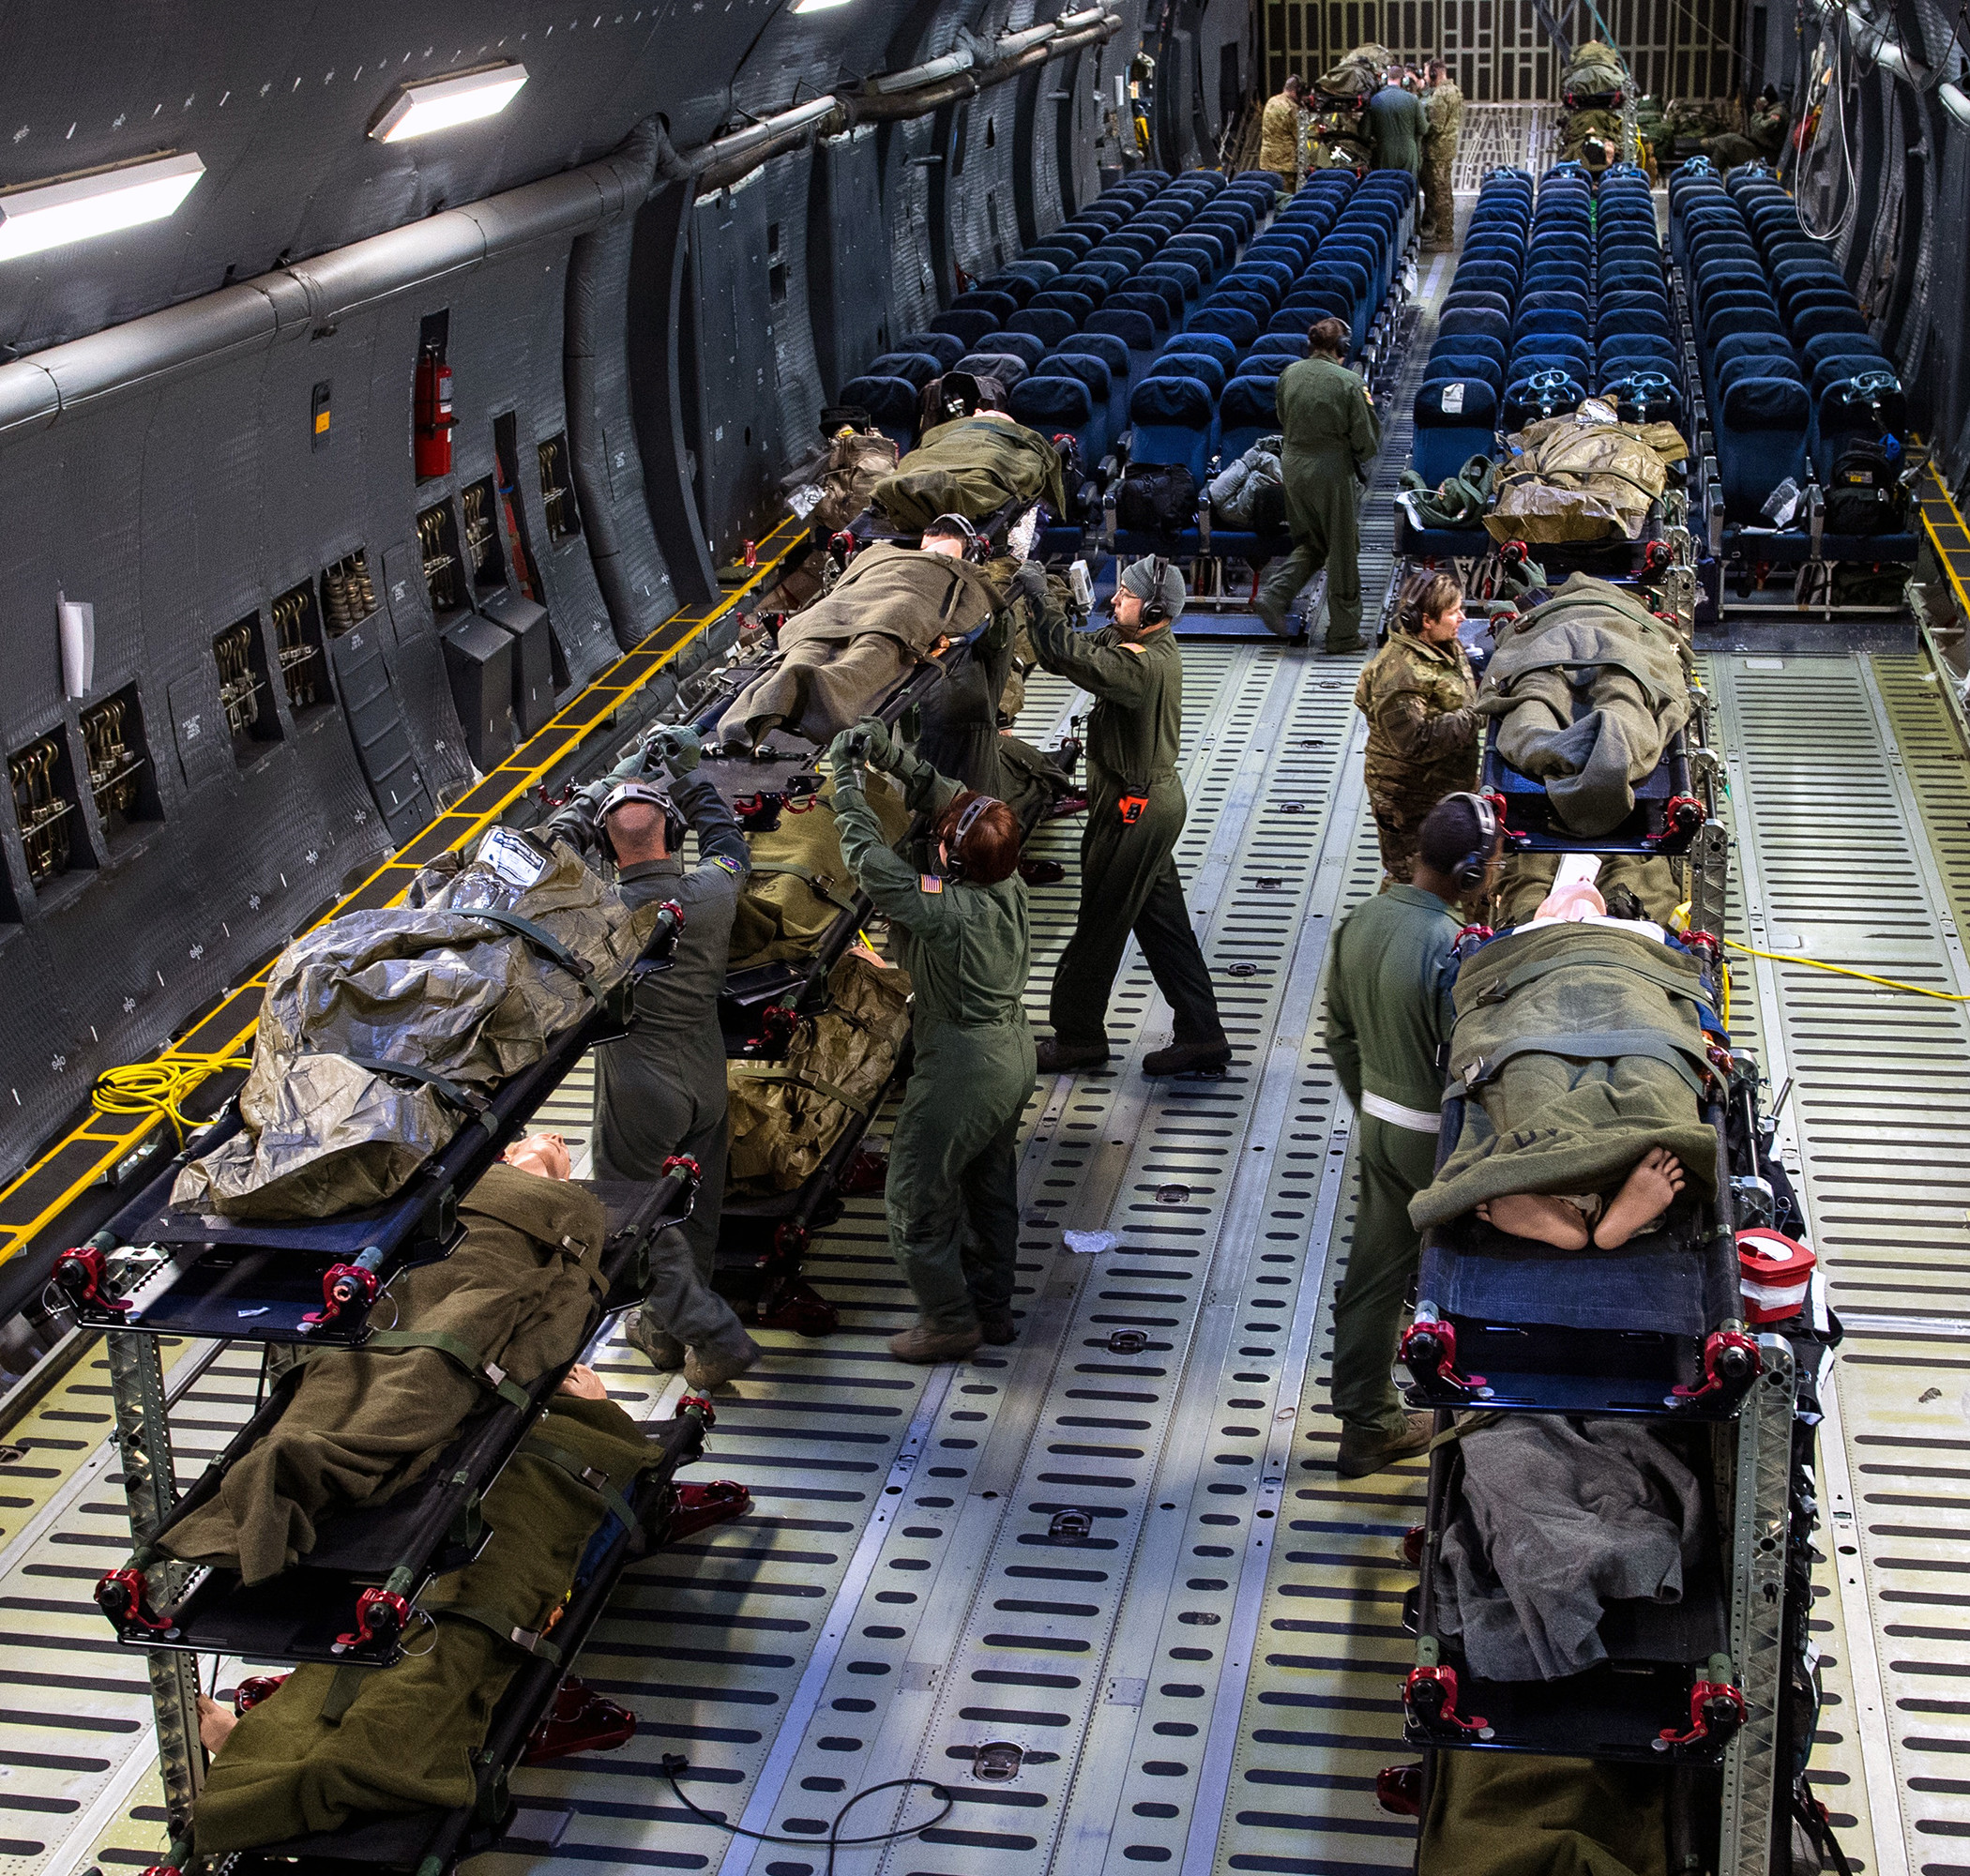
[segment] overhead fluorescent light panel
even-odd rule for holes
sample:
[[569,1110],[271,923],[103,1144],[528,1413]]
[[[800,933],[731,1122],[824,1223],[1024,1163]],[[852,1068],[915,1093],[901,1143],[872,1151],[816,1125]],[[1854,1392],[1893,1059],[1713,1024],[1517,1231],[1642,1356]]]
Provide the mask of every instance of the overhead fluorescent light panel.
[[794,0],[792,11],[796,14],[804,14],[820,11],[841,5],[848,4],[848,0]]
[[504,62],[461,73],[402,84],[368,133],[376,140],[392,144],[498,114],[506,108],[528,79],[524,66],[516,62]]
[[167,219],[174,213],[205,168],[195,153],[184,153],[140,160],[67,178],[52,180],[0,192],[0,261]]

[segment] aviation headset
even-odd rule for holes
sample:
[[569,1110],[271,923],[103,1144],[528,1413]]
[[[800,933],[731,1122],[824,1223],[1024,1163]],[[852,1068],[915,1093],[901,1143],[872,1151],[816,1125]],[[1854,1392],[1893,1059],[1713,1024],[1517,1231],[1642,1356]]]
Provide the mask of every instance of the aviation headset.
[[963,842],[968,834],[986,811],[997,803],[996,798],[982,794],[976,796],[962,812],[952,833],[945,844],[947,856],[947,876],[955,881],[964,879],[965,873],[962,852]]
[[[1151,592],[1143,597],[1138,624],[1143,628],[1152,627],[1167,622],[1172,615],[1164,595],[1164,585],[1170,567],[1168,557],[1159,554],[1151,559]],[[1117,592],[1125,582],[1118,580]]]
[[1459,792],[1445,798],[1470,804],[1477,817],[1478,835],[1478,845],[1459,860],[1450,876],[1461,892],[1466,894],[1477,890],[1484,884],[1499,826],[1496,813],[1491,802],[1483,795],[1470,792]]
[[654,783],[640,779],[630,779],[621,783],[603,799],[596,817],[601,841],[611,859],[618,858],[608,834],[608,819],[620,808],[635,802],[658,808],[665,817],[667,848],[674,854],[682,840],[687,825],[668,793]]

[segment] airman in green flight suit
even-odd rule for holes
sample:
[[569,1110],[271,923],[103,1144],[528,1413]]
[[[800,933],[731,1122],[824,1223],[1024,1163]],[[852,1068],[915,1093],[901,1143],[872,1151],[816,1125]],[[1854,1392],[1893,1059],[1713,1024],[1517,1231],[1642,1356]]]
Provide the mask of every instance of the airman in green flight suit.
[[1088,802],[1082,848],[1081,899],[1078,926],[1056,967],[1049,1011],[1055,1034],[1039,1047],[1039,1067],[1050,1074],[1100,1067],[1110,1058],[1104,1016],[1130,933],[1173,1011],[1174,1042],[1142,1059],[1147,1076],[1222,1072],[1232,1057],[1208,973],[1187,909],[1173,851],[1187,818],[1187,800],[1176,766],[1182,729],[1182,653],[1170,629],[1187,599],[1183,575],[1171,562],[1152,555],[1122,568],[1114,598],[1114,626],[1090,634],[1072,629],[1058,594],[1031,565],[1017,577],[1041,602],[1031,634],[1041,665],[1087,689],[1096,699],[1086,739]]
[[[1035,1049],[1023,1001],[1030,953],[1026,889],[1018,873],[1019,826],[1007,804],[963,788],[895,743],[884,723],[871,719],[835,738],[826,759],[834,779],[834,809],[844,858],[875,908],[887,916],[911,980],[914,1067],[891,1139],[886,1201],[890,1249],[915,1294],[921,1319],[889,1340],[898,1359],[923,1364],[965,1359],[982,1341],[1010,1343],[1017,1330],[1011,1305],[1019,1218],[1015,1158],[1022,1117],[1035,1081]],[[921,874],[891,849],[863,792],[864,764],[886,769],[902,783],[908,807],[929,820],[942,871]]]
[[1267,566],[1254,606],[1267,628],[1284,637],[1288,607],[1323,565],[1327,571],[1326,651],[1341,654],[1361,646],[1358,488],[1380,446],[1381,427],[1361,378],[1342,365],[1349,330],[1339,319],[1325,319],[1311,327],[1311,356],[1289,367],[1278,381],[1276,399],[1284,442],[1281,461],[1288,527],[1294,551]]

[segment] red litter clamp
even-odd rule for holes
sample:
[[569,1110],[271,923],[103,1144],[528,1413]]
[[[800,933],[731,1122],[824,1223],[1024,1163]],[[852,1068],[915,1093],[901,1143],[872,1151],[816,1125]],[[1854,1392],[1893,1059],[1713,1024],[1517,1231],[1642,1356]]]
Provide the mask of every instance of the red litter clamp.
[[1704,1382],[1692,1388],[1676,1384],[1665,1403],[1673,1407],[1689,1407],[1716,1396],[1741,1397],[1762,1371],[1762,1358],[1754,1339],[1740,1330],[1725,1329],[1710,1333],[1704,1345]]
[[1744,1725],[1749,1714],[1742,1692],[1730,1682],[1700,1678],[1692,1686],[1690,1702],[1690,1729],[1679,1733],[1674,1727],[1662,1729],[1652,1745],[1657,1751],[1672,1752],[1706,1742],[1720,1745]]
[[1402,1700],[1411,1723],[1427,1732],[1450,1732],[1480,1739],[1492,1737],[1493,1729],[1483,1716],[1461,1716],[1457,1711],[1459,1689],[1456,1670],[1439,1663],[1414,1667],[1402,1685]]
[[408,1601],[402,1594],[384,1588],[373,1587],[364,1590],[357,1603],[356,1630],[338,1635],[332,1650],[339,1655],[356,1647],[394,1640],[408,1625],[411,1611]]
[[1469,1399],[1486,1399],[1492,1392],[1484,1376],[1461,1374],[1457,1369],[1457,1339],[1454,1324],[1432,1316],[1419,1315],[1402,1337],[1398,1355],[1420,1388],[1447,1387]]
[[148,1588],[143,1572],[130,1565],[109,1572],[99,1580],[93,1596],[99,1610],[123,1635],[142,1631],[168,1638],[176,1636],[177,1626],[174,1618],[158,1614],[149,1602]]

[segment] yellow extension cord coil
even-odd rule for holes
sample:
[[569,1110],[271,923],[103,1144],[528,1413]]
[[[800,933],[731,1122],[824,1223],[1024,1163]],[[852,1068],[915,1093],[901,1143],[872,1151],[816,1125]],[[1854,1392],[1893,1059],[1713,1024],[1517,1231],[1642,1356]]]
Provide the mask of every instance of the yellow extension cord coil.
[[155,1059],[109,1069],[98,1077],[91,1089],[92,1103],[98,1112],[125,1115],[158,1113],[171,1122],[181,1143],[196,1122],[183,1112],[181,1103],[211,1076],[232,1068],[250,1068],[250,1056],[167,1053]]

